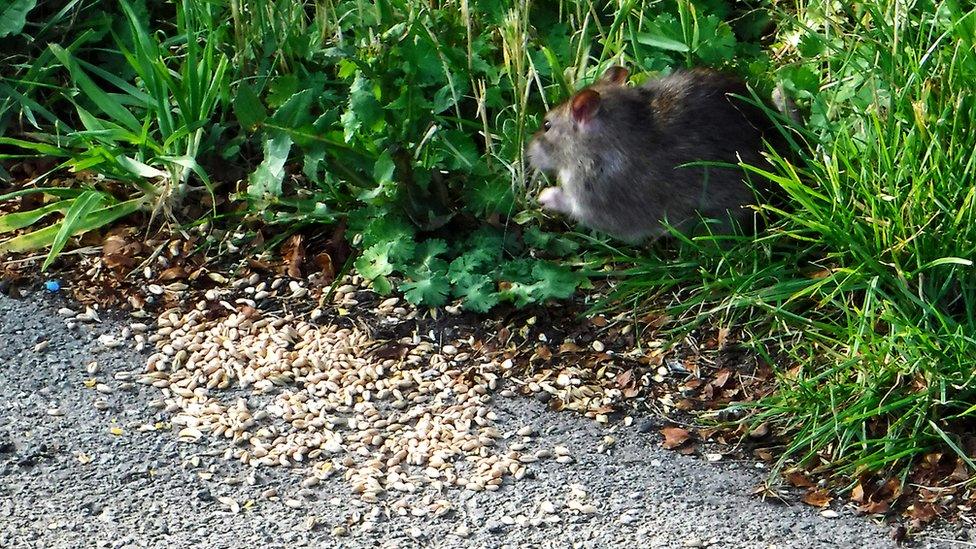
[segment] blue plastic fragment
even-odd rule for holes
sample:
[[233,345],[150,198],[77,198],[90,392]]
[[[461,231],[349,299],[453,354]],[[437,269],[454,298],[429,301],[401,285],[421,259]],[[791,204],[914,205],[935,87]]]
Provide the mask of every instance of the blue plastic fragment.
[[59,291],[61,287],[59,280],[49,280],[44,283],[46,291],[51,293],[55,293]]

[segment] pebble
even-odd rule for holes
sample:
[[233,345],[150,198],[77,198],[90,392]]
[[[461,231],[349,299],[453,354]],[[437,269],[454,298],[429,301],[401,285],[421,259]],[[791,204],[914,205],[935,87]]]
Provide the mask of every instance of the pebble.
[[471,532],[470,528],[467,526],[462,524],[455,529],[454,532],[455,535],[462,538],[466,538],[470,536]]
[[629,510],[620,516],[619,521],[623,524],[628,525],[633,524],[638,521],[638,517],[633,510]]
[[655,430],[657,423],[654,419],[646,418],[638,422],[637,430],[641,433],[649,433]]
[[290,508],[297,509],[302,507],[302,503],[299,499],[289,498],[284,501],[285,505]]
[[605,346],[601,341],[597,340],[596,340],[592,342],[592,347],[594,351],[598,352],[602,352],[605,350]]
[[824,510],[820,513],[823,517],[831,519],[837,518],[840,516],[839,515],[836,511],[829,509],[825,510]]

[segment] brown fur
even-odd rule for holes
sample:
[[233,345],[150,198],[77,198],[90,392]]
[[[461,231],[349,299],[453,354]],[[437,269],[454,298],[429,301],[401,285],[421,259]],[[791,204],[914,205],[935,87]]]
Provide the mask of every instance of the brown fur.
[[773,124],[761,110],[729,95],[750,96],[746,86],[734,77],[706,69],[682,71],[633,87],[626,85],[627,70],[614,66],[598,81],[547,113],[545,126],[534,135],[527,152],[534,168],[556,175],[561,186],[544,189],[538,198],[545,208],[561,212],[587,226],[626,241],[635,242],[656,238],[665,232],[663,221],[684,228],[701,217],[721,219],[720,230],[728,229],[732,220],[745,224],[751,220],[751,211],[744,207],[754,201],[754,195],[745,182],[741,167],[681,166],[693,162],[745,163],[763,167],[763,137],[769,137]]

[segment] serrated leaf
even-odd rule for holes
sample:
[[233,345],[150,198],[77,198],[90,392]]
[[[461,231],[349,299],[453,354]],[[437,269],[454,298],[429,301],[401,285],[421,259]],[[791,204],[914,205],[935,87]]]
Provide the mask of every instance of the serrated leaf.
[[441,239],[428,239],[417,245],[415,259],[422,265],[428,264],[431,260],[437,256],[447,252],[448,248],[447,243]]
[[440,306],[446,303],[451,287],[446,275],[442,273],[431,273],[430,276],[402,283],[400,288],[404,290],[404,297],[411,303],[415,305]]
[[242,83],[238,88],[233,104],[235,113],[240,124],[243,128],[249,131],[254,131],[267,117],[267,110],[250,86]]
[[527,245],[534,248],[543,250],[561,257],[568,255],[578,250],[579,244],[557,234],[553,233],[544,232],[536,226],[531,226],[523,233],[523,237]]
[[365,250],[355,262],[355,266],[360,275],[369,280],[374,279],[392,274],[394,268],[390,260],[390,253],[394,243],[389,241],[371,246]]
[[532,274],[538,281],[533,286],[532,295],[539,302],[549,299],[563,299],[571,297],[584,278],[581,274],[574,272],[566,267],[552,263],[539,261],[532,269]]
[[464,280],[465,284],[457,287],[455,292],[459,297],[463,297],[462,305],[465,310],[469,310],[481,313],[486,313],[500,301],[500,297],[491,278],[486,275],[475,275]]
[[282,183],[285,175],[284,166],[287,160],[292,144],[290,136],[282,132],[277,132],[264,141],[264,158],[262,162],[249,178],[248,195],[254,198],[264,198],[268,196],[280,196],[282,192]]
[[700,19],[701,39],[694,52],[704,64],[714,65],[734,59],[736,40],[730,25],[714,14],[710,14],[707,18]]
[[27,15],[36,5],[36,0],[13,0],[0,9],[0,38],[10,35],[15,35],[20,33],[26,25],[26,19]]

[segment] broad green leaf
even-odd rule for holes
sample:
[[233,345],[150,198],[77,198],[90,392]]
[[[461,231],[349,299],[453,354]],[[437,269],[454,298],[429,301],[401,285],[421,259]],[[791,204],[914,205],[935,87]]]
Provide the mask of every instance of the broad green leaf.
[[243,83],[239,85],[233,104],[235,113],[241,126],[248,131],[254,131],[267,117],[267,111],[254,91],[247,85]]
[[383,121],[383,111],[374,93],[372,83],[358,72],[349,91],[349,98],[347,110],[341,116],[344,132],[344,138],[347,143],[352,141],[357,132],[361,129],[372,130]]
[[275,125],[281,128],[292,129],[297,129],[312,122],[311,106],[315,96],[312,90],[305,90],[291,96],[280,108],[275,111],[271,118]]
[[15,35],[20,33],[26,24],[26,19],[27,15],[36,5],[36,0],[4,0],[5,6],[0,7],[0,38],[10,35]]
[[250,176],[248,188],[248,195],[255,198],[264,198],[268,196],[279,197],[282,192],[282,184],[285,174],[284,167],[292,145],[292,141],[289,135],[283,132],[277,132],[272,136],[264,141],[264,160]]
[[373,174],[374,180],[379,184],[387,183],[392,181],[395,168],[395,164],[392,157],[388,151],[384,151],[376,161],[374,165]]
[[0,233],[8,232],[32,225],[41,219],[53,212],[66,212],[74,200],[60,200],[30,211],[12,213],[0,216]]

